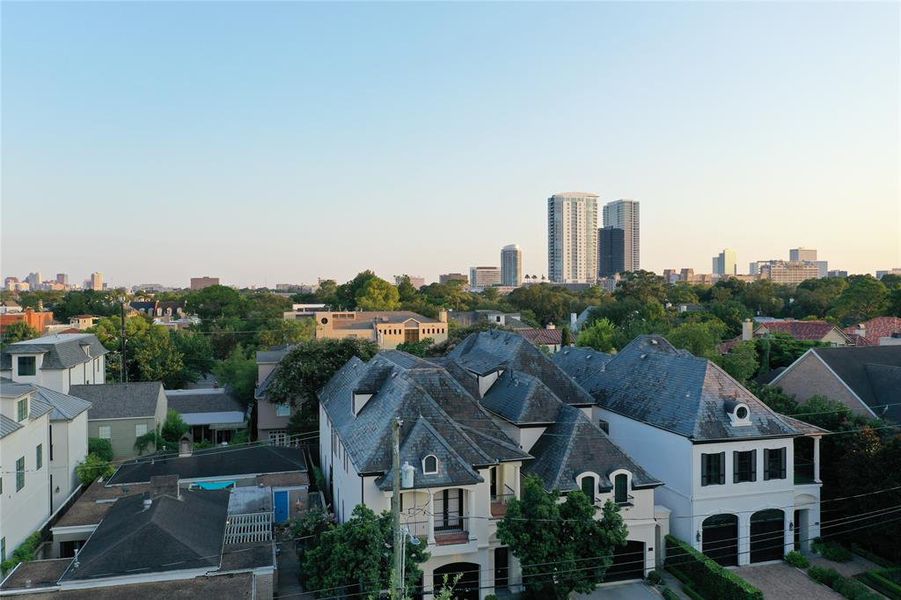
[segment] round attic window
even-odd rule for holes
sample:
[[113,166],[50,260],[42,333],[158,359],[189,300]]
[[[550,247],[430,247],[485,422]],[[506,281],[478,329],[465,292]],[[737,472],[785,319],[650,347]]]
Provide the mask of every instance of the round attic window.
[[322,323],[320,324],[326,325],[328,322],[328,318],[326,317],[322,317],[320,321]]
[[736,410],[735,414],[737,418],[743,420],[747,418],[748,416],[748,411],[747,407],[743,406],[739,406]]

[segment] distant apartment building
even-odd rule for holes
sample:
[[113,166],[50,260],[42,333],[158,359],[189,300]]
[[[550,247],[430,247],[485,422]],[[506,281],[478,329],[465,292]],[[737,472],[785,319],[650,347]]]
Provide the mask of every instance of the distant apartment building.
[[732,276],[737,275],[737,260],[735,250],[726,248],[718,255],[712,258],[712,273],[719,276],[732,275]]
[[220,281],[218,277],[203,276],[201,277],[192,277],[190,280],[190,290],[200,290],[208,287],[220,285]]
[[621,199],[607,204],[603,207],[603,226],[618,228],[624,230],[624,271],[636,271],[640,269],[640,223],[639,202],[632,200]]
[[489,287],[501,285],[501,268],[490,266],[475,266],[470,268],[470,286],[472,290],[479,291]]
[[522,284],[522,251],[518,245],[514,244],[510,244],[503,247],[501,251],[501,285],[505,286],[516,287]]
[[795,285],[809,279],[815,279],[820,277],[820,268],[816,263],[808,262],[788,261],[774,260],[760,264],[759,269],[759,275],[760,279],[768,279],[778,284]]
[[827,273],[827,277],[832,278],[843,278],[848,277],[848,271],[844,270],[828,270]]
[[90,275],[90,289],[94,291],[103,291],[104,287],[104,283],[103,274],[100,272],[95,272]]
[[[885,275],[892,275],[901,276],[901,268],[894,268],[887,270],[876,270],[876,278],[881,280]],[[845,273],[847,277],[847,272],[845,272]]]
[[68,286],[69,282],[68,274],[64,273],[57,273],[56,276],[55,280],[56,282],[65,286]]
[[404,277],[408,277],[412,286],[417,289],[417,290],[425,285],[425,278],[420,276],[402,275],[395,275],[395,285],[400,285]]
[[817,250],[808,248],[798,247],[800,248],[794,248],[789,250],[789,260],[797,262],[799,261],[816,262],[817,260]]
[[598,273],[599,277],[612,277],[625,271],[625,233],[623,229],[610,226],[598,229]]
[[326,311],[314,313],[317,339],[341,339],[350,337],[369,340],[377,343],[380,349],[393,349],[402,343],[410,343],[430,339],[436,344],[446,341],[448,332],[447,311],[442,309],[437,320],[409,311]]
[[556,194],[548,198],[548,273],[551,283],[594,283],[597,278],[597,219],[597,195],[583,192],[569,192]]
[[458,273],[455,272],[451,273],[439,274],[439,284],[445,285],[454,282],[461,282],[465,285],[469,283],[469,279],[467,275],[463,273]]

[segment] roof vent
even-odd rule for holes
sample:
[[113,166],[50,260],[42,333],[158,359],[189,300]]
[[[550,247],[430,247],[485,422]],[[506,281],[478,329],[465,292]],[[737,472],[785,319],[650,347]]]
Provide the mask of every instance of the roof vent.
[[648,354],[641,354],[640,357],[642,360],[645,359],[646,359],[647,355]]
[[654,345],[658,345],[658,340],[652,338],[650,341],[651,344]]
[[152,505],[152,499],[149,497],[145,497],[143,500],[143,510],[149,510]]

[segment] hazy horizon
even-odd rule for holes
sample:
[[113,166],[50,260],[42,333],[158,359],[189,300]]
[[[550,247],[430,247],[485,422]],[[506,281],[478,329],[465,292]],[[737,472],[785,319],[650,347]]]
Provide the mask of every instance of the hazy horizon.
[[599,194],[599,204],[627,197],[641,202],[641,267],[650,270],[687,267],[708,274],[712,257],[726,247],[736,249],[740,273],[754,260],[788,258],[789,247],[814,247],[831,268],[864,273],[901,266],[901,203],[899,183],[901,6],[896,3],[616,3],[531,4],[117,3],[3,3],[0,270],[3,277],[66,272],[74,284],[98,270],[111,285],[150,283],[187,287],[190,276],[219,276],[224,284],[313,283],[319,277],[344,281],[368,267],[387,279],[402,272],[436,281],[438,274],[498,263],[501,247],[516,242],[523,250],[525,274],[547,274],[546,199],[554,193],[579,189]]

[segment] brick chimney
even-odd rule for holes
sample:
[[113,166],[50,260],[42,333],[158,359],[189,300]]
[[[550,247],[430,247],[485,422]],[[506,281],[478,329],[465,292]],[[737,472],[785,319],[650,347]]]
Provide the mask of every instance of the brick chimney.
[[753,337],[753,322],[749,319],[745,319],[742,323],[742,341],[750,341]]

